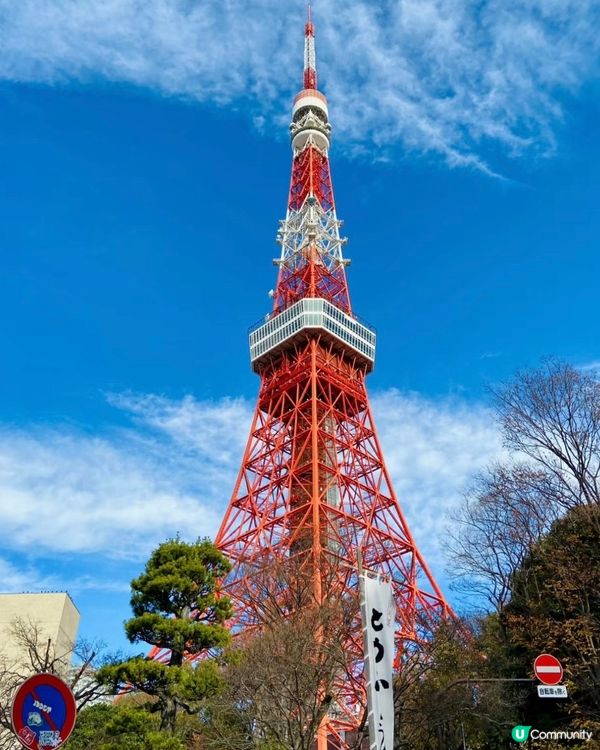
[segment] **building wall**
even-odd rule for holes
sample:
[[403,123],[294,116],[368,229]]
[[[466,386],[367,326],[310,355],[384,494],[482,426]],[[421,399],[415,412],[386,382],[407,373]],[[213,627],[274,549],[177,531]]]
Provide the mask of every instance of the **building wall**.
[[[59,659],[61,663],[52,665],[61,677],[68,679],[72,656],[73,647],[76,639],[80,616],[78,611],[70,597],[65,593],[40,593],[0,594],[0,701],[8,708],[12,703],[15,691],[25,678],[37,671],[32,667],[31,658],[21,644],[16,643],[11,631],[11,624],[19,617],[27,628],[31,624],[38,628],[38,650],[43,658],[49,638],[52,642],[50,657]],[[5,750],[18,750],[22,747],[11,731],[0,727],[0,749]]]
[[24,593],[22,594],[0,594],[0,656],[4,661],[25,666],[29,663],[28,654],[14,640],[10,632],[11,623],[18,617],[26,623],[30,622],[38,625],[40,633],[40,649],[44,651],[49,637],[52,641],[55,655],[68,666],[71,660],[73,647],[76,639],[80,616],[78,610],[67,593]]

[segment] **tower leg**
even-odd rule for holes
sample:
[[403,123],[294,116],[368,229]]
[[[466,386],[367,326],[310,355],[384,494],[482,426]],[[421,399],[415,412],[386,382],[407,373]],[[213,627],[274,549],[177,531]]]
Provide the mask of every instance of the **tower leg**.
[[317,733],[317,750],[327,750],[328,741],[327,722],[327,717],[324,717]]

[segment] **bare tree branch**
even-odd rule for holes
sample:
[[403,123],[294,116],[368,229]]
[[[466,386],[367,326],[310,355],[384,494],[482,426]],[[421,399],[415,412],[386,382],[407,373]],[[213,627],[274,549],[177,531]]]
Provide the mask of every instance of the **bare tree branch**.
[[535,466],[548,474],[565,510],[581,504],[600,504],[600,382],[593,377],[577,370],[568,364],[555,359],[545,359],[539,369],[517,373],[513,380],[492,390],[507,447],[528,456]]
[[465,498],[464,504],[453,516],[454,526],[448,533],[446,548],[452,563],[451,572],[455,579],[454,588],[468,595],[485,598],[498,612],[510,598],[511,575],[519,568],[532,546],[549,528],[563,508],[548,482],[548,475],[523,464],[510,467],[497,465],[475,479]]
[[22,683],[33,674],[44,672],[59,676],[67,683],[73,692],[78,710],[92,701],[107,697],[107,689],[95,682],[94,675],[96,668],[106,659],[115,658],[104,654],[104,645],[100,642],[89,642],[82,640],[69,646],[66,650],[58,651],[54,642],[45,636],[41,623],[30,619],[17,618],[10,624],[9,635],[14,655],[0,657],[0,750],[11,750],[16,746],[12,729],[10,710],[15,692]]
[[340,710],[338,700],[342,703],[341,689],[356,657],[353,648],[349,647],[350,634],[358,616],[358,602],[348,596],[316,601],[310,570],[299,569],[292,563],[272,563],[249,577],[245,596],[252,605],[256,626],[238,637],[225,671],[226,692],[207,707],[211,717],[204,740],[209,749],[246,750],[271,743],[288,750],[310,750],[321,722],[330,711]]

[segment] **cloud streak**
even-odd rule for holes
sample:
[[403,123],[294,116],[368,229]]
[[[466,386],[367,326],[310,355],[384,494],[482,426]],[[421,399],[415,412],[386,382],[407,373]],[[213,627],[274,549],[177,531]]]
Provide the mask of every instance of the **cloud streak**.
[[[0,433],[0,539],[5,547],[30,554],[85,553],[140,559],[159,541],[178,532],[187,538],[214,534],[230,492],[236,434],[243,435],[250,413],[240,402],[221,401],[218,408],[207,402],[196,404],[187,398],[175,406],[165,399],[159,412],[156,397],[136,398],[121,395],[117,402],[136,417],[144,408],[144,415],[138,427],[98,436],[90,436],[65,427],[20,429],[4,428]],[[192,434],[197,427],[199,438]]]
[[495,426],[491,411],[480,405],[468,404],[457,399],[432,401],[415,394],[405,394],[393,389],[373,395],[372,406],[384,455],[398,500],[402,507],[415,540],[439,578],[442,572],[444,554],[442,544],[449,521],[448,513],[461,503],[464,491],[474,475],[503,455],[500,435]]
[[[347,150],[385,159],[398,143],[410,151],[440,154],[450,165],[470,166],[490,171],[484,154],[490,145],[511,155],[552,153],[556,146],[556,129],[562,119],[565,95],[572,95],[598,74],[600,9],[597,0],[487,0],[469,3],[459,0],[387,0],[379,4],[359,0],[331,0],[316,7],[321,80],[331,102],[336,135]],[[299,83],[304,2],[282,4],[272,0],[234,0],[225,4],[216,0],[84,0],[0,0],[0,31],[3,43],[0,77],[10,80],[58,83],[104,79],[150,88],[166,95],[242,108],[257,122],[284,124],[288,116],[290,97]]]
[[[128,393],[108,396],[112,405],[131,416],[131,426],[92,436],[67,427],[17,429],[5,427],[0,431],[0,542],[6,552],[12,552],[12,563],[23,554],[32,561],[67,555],[76,561],[79,555],[142,561],[156,543],[178,532],[186,539],[215,535],[231,494],[250,425],[252,405],[244,399],[197,400],[189,396],[180,400]],[[428,558],[441,562],[440,542],[446,522],[446,512],[460,501],[462,489],[472,475],[501,454],[500,440],[487,409],[455,400],[439,402],[392,390],[374,394],[372,403],[380,437],[394,486],[416,540]],[[44,564],[44,570],[52,577],[41,587],[79,589],[115,587],[118,591],[126,582],[92,580],[81,575],[69,582]],[[0,558],[0,579],[4,574],[13,589],[39,575],[2,564]]]
[[0,556],[0,591],[3,593],[18,593],[27,591],[42,590],[55,590],[58,588],[52,578],[42,574],[32,566],[23,566],[15,565],[12,561]]
[[600,373],[600,360],[594,360],[592,361],[586,362],[582,364],[577,366],[577,369],[584,372],[593,374]]

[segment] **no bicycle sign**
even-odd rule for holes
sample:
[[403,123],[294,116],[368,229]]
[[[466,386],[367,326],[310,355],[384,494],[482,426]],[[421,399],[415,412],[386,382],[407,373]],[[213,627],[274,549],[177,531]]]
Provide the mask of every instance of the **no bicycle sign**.
[[12,711],[12,721],[15,733],[23,746],[32,750],[45,750],[51,748],[60,748],[67,740],[75,724],[76,706],[72,692],[61,679],[51,674],[37,674],[26,680],[18,689],[13,702]]

